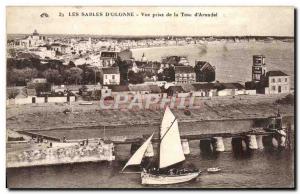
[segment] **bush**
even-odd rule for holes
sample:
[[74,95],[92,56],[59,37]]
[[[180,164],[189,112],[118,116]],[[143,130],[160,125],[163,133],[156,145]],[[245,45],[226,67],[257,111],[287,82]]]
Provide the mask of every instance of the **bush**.
[[289,94],[283,98],[276,100],[276,103],[279,104],[287,104],[294,105],[294,95],[290,94]]

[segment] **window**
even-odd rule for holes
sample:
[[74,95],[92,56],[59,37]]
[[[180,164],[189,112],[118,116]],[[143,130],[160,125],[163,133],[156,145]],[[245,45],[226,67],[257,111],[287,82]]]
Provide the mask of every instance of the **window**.
[[105,79],[108,79],[107,75],[105,75]]
[[275,83],[275,78],[272,78],[272,83]]
[[112,79],[115,79],[115,75],[112,75]]
[[276,90],[276,86],[272,86],[272,90],[275,91]]
[[289,79],[285,78],[285,82],[288,82],[288,80]]
[[278,78],[278,82],[281,82],[281,78]]

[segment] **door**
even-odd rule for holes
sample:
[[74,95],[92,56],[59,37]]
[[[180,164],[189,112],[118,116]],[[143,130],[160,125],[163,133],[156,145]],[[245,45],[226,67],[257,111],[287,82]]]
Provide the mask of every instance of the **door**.
[[278,86],[278,93],[281,93],[281,86]]

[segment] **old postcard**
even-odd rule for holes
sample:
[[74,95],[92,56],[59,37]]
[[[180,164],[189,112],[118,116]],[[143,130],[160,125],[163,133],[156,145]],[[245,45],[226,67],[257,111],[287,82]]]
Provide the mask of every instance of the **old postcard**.
[[6,11],[6,71],[6,179],[8,188],[84,188],[107,189],[127,188],[134,189],[209,189],[213,188],[226,189],[255,188],[259,189],[282,188],[290,189],[295,188],[295,143],[294,139],[295,125],[295,114],[294,21],[295,11],[293,7],[119,7],[105,6],[101,7],[7,6]]

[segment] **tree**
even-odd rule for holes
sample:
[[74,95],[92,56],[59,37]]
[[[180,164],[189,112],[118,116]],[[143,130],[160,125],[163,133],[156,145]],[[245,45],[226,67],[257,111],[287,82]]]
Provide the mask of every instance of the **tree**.
[[25,86],[27,82],[34,78],[36,78],[38,74],[38,72],[34,67],[33,69],[31,68],[26,67],[26,68],[19,69],[13,68],[7,72],[7,79],[8,85],[16,85]]
[[48,69],[43,72],[43,76],[47,79],[48,82],[53,84],[60,85],[62,82],[62,77],[58,70],[50,68],[51,69]]
[[15,58],[17,54],[16,53],[15,49],[11,48],[9,49],[8,50],[8,54],[13,58]]
[[174,67],[168,67],[170,68],[166,68],[163,70],[162,77],[163,77],[163,81],[171,82],[175,81],[175,71]]
[[143,73],[140,72],[136,73],[132,72],[134,71],[129,71],[128,74],[128,82],[132,84],[136,84],[143,83]]
[[65,71],[65,75],[67,78],[67,80],[68,84],[73,83],[73,84],[75,83],[76,85],[82,80],[82,76],[83,70],[79,68],[75,67],[71,67],[73,68],[68,69]]
[[125,61],[122,61],[120,57],[118,57],[116,61],[116,65],[119,67],[120,75],[120,84],[122,85],[126,85],[126,84],[128,80],[128,74],[127,76],[129,64]]
[[76,66],[73,61],[69,61],[69,62],[68,66],[71,67],[76,67]]

